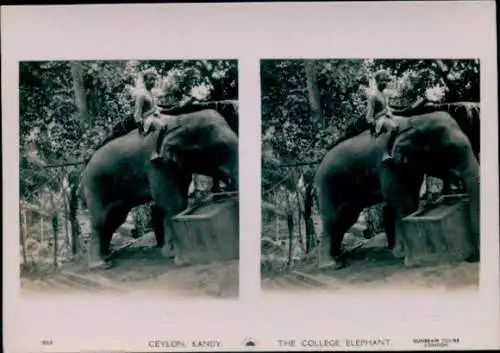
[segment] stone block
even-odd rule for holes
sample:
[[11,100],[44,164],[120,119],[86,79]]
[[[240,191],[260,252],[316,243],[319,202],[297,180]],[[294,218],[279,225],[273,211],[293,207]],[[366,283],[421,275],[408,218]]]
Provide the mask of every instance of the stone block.
[[176,235],[173,240],[177,256],[182,259],[182,263],[197,264],[204,264],[231,260],[239,258],[239,205],[237,197],[227,197],[215,198],[211,195],[205,199],[199,204],[185,210],[173,218],[173,223]]
[[466,260],[475,254],[478,245],[472,235],[468,210],[468,201],[465,197],[458,198],[442,198],[435,204],[430,207],[422,208],[398,222],[397,233],[397,239],[402,242],[406,266],[433,264],[452,263]]

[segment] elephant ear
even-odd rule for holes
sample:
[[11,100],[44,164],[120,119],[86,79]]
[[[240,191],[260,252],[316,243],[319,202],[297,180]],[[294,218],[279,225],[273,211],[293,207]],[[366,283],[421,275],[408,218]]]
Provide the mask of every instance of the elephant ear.
[[431,126],[425,125],[421,126],[413,125],[396,137],[393,148],[393,155],[397,161],[404,163],[413,162],[419,163],[428,156],[431,151],[439,151],[441,147],[440,142],[445,131],[445,128],[441,126]]
[[174,162],[181,167],[185,166],[188,159],[192,159],[194,154],[199,153],[203,150],[202,141],[199,137],[200,134],[198,130],[189,123],[189,121],[182,121],[179,123],[168,126],[164,133],[158,135],[158,139],[160,139],[161,149],[163,152],[163,158],[167,161],[169,160]]
[[410,128],[401,133],[396,139],[392,148],[392,153],[395,159],[398,164],[405,164],[416,155],[424,147],[422,143],[423,138],[423,133],[417,128]]

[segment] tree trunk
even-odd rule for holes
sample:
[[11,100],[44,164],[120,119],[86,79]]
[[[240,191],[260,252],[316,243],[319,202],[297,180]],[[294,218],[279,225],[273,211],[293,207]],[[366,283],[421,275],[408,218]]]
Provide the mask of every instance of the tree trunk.
[[294,230],[293,213],[293,209],[290,202],[289,195],[286,195],[287,201],[287,206],[288,210],[287,215],[287,226],[289,234],[288,245],[288,266],[289,270],[292,266],[293,260],[293,234]]
[[78,173],[73,172],[68,179],[69,181],[69,186],[70,190],[69,195],[69,219],[71,226],[71,249],[72,255],[76,255],[78,251],[78,240],[80,236],[80,227],[77,219],[78,197],[77,199],[78,181]]
[[313,126],[320,126],[321,128],[325,128],[326,123],[324,120],[321,108],[320,94],[317,82],[317,76],[315,64],[316,62],[313,60],[306,60],[304,62],[307,81],[307,88],[310,107],[312,115],[313,122]]
[[[275,241],[277,241],[279,240],[280,226],[280,217],[278,213],[276,213],[276,226]],[[275,196],[275,205],[279,204],[278,203],[278,193],[276,192],[274,196]]]
[[302,227],[301,229],[302,223],[302,219],[303,213],[300,195],[300,192],[297,187],[296,192],[297,205],[298,213],[298,220],[297,224],[298,232],[298,241],[300,246],[303,251],[305,251],[304,240],[302,236]]
[[57,269],[58,265],[57,257],[58,255],[58,219],[57,214],[58,213],[54,212],[52,218],[52,224],[54,239],[54,252],[53,263],[54,269]]
[[43,243],[44,241],[44,220],[42,215],[40,218],[40,242]]
[[27,236],[28,230],[27,223],[26,210],[22,210],[22,228],[20,240],[21,244],[23,259],[24,264],[26,267],[27,263],[27,255],[26,248],[25,239]]
[[58,265],[58,230],[59,226],[58,217],[54,202],[53,195],[51,195],[50,202],[51,203],[52,225],[54,240],[53,246],[54,246],[53,260],[53,264],[54,270],[57,269]]
[[81,64],[79,61],[72,61],[71,64],[71,72],[73,80],[73,85],[75,97],[75,103],[79,114],[81,126],[87,121],[92,129],[93,121],[89,117],[88,113],[87,100],[83,79],[83,72]]
[[68,202],[67,197],[68,199],[68,193],[67,195],[66,190],[63,189],[63,197],[64,217],[64,224],[65,238],[69,249],[71,242],[68,225],[69,221],[70,221],[69,216],[69,209]]
[[315,246],[315,238],[316,238],[315,234],[314,223],[312,219],[312,210],[313,200],[312,189],[312,185],[308,184],[305,189],[304,208],[304,216],[306,232],[306,253],[310,253]]

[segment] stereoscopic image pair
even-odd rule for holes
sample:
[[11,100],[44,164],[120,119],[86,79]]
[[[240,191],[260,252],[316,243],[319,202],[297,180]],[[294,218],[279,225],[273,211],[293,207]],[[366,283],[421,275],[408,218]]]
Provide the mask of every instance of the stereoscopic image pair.
[[[127,293],[151,290],[167,297],[198,297],[231,298],[238,297],[240,240],[239,209],[241,186],[238,150],[239,120],[248,118],[239,108],[238,60],[125,60],[117,61],[27,61],[19,63],[20,189],[20,254],[22,291],[36,293]],[[340,59],[260,60],[261,142],[261,148],[254,151],[261,155],[261,250],[254,263],[261,268],[262,291],[325,291],[329,293],[355,288],[463,288],[478,285],[479,253],[479,156],[480,76],[478,60]]]

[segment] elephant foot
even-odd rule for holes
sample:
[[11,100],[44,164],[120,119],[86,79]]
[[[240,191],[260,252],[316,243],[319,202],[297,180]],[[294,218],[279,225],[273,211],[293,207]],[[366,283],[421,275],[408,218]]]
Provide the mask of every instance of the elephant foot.
[[171,259],[175,258],[175,253],[170,247],[164,246],[161,249],[161,255],[166,258]]
[[338,270],[347,267],[347,261],[343,257],[335,260],[334,259],[334,263],[333,270]]
[[477,250],[476,250],[469,256],[465,259],[465,261],[471,263],[475,263],[480,261],[480,252]]
[[405,256],[404,250],[401,246],[397,246],[397,244],[392,250],[392,254],[395,258],[399,259],[403,259]]
[[182,256],[176,255],[174,258],[174,264],[177,266],[186,266],[190,264],[190,259],[184,256]]
[[340,257],[339,258],[333,259],[326,261],[321,262],[319,266],[320,271],[321,270],[338,270],[347,267],[347,263],[345,259],[346,258]]
[[93,261],[89,263],[88,268],[91,270],[106,270],[112,267],[113,265],[111,261],[107,261],[100,259],[102,260]]

